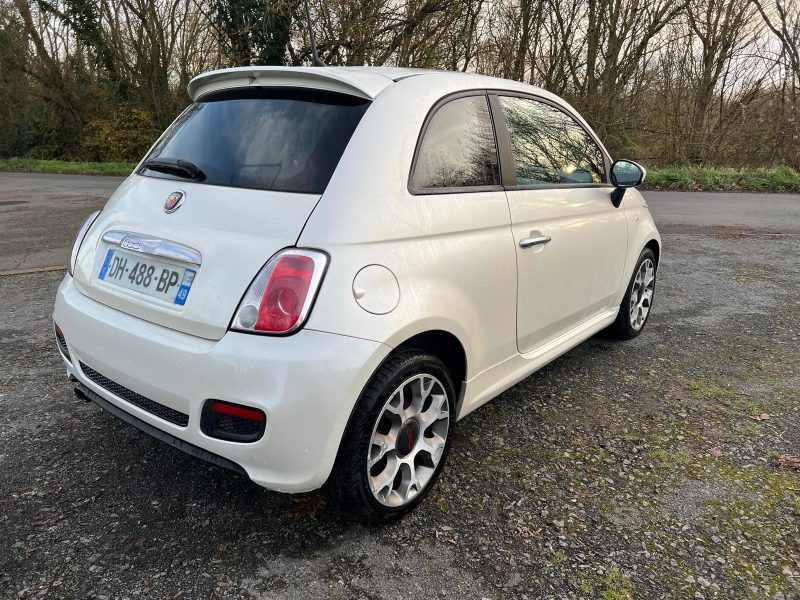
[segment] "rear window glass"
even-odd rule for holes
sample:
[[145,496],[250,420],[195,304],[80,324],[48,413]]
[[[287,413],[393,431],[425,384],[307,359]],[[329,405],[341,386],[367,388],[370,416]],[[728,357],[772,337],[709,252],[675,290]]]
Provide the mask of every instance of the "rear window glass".
[[499,185],[499,170],[494,133],[486,97],[482,95],[459,98],[448,102],[440,107],[430,120],[425,130],[419,147],[411,182],[413,187],[419,190],[442,188],[461,188]]
[[[190,161],[206,175],[202,183],[215,185],[303,193],[323,193],[358,123],[369,105],[368,101],[350,96],[311,90],[257,88],[216,93],[192,104],[170,127],[148,156],[149,159]],[[154,177],[176,179],[180,177],[144,167],[140,173]]]

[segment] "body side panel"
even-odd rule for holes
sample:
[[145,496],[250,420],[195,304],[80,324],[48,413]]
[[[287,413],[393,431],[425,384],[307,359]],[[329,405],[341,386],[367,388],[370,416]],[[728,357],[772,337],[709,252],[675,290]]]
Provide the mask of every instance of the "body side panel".
[[[613,206],[609,187],[508,191],[518,262],[519,297],[518,304],[518,342],[520,352],[527,354],[618,304],[615,300],[621,285],[627,252],[628,227],[624,210]],[[518,245],[521,239],[542,234],[552,239],[545,244],[524,249]]]
[[[407,187],[414,152],[422,125],[431,107],[444,96],[463,91],[463,77],[421,75],[404,79],[382,93],[373,103],[357,129],[325,193],[300,236],[299,246],[322,248],[331,255],[331,264],[306,327],[376,340],[394,346],[421,332],[439,328],[458,336],[466,352],[468,377],[515,354],[516,262],[507,201],[503,189],[466,193],[411,195]],[[357,271],[369,264],[382,264],[394,273],[400,288],[399,305],[390,313],[376,316],[360,308],[353,295],[352,284]]]

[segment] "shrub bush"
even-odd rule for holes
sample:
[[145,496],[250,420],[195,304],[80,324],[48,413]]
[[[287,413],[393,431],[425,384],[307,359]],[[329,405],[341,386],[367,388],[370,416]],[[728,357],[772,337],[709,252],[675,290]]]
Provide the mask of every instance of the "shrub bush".
[[644,186],[649,189],[665,189],[691,191],[744,191],[781,193],[800,192],[800,173],[788,167],[739,169],[702,166],[675,166],[649,170]]
[[104,116],[93,120],[89,123],[87,136],[83,145],[86,155],[94,161],[111,162],[136,162],[141,158],[160,134],[160,130],[156,127],[152,115],[138,108],[127,106],[123,106],[115,109]]

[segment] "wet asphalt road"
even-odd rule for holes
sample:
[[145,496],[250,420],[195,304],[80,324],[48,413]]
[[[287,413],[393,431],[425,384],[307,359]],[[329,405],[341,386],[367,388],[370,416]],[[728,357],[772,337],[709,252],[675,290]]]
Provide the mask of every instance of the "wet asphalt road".
[[325,493],[292,497],[268,492],[235,475],[190,458],[151,439],[72,395],[52,340],[50,312],[75,231],[88,213],[102,206],[121,178],[0,173],[0,454],[0,597],[211,598],[588,598],[796,598],[800,588],[800,477],[775,457],[800,454],[800,197],[787,195],[646,193],[647,199],[663,234],[665,247],[653,317],[644,335],[623,345],[597,335],[459,423],[450,461],[435,491],[417,511],[399,523],[378,530],[346,524],[326,502]]

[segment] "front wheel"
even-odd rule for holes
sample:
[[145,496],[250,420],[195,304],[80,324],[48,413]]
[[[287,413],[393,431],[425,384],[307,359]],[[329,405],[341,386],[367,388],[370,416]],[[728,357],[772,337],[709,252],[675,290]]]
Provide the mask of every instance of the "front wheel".
[[631,339],[639,335],[643,330],[651,311],[654,297],[656,280],[656,261],[654,253],[649,248],[645,248],[641,253],[632,277],[622,302],[615,323],[611,326],[611,330],[619,339]]
[[417,350],[403,350],[388,358],[375,373],[361,395],[344,435],[334,468],[332,484],[340,506],[346,515],[365,522],[380,523],[398,518],[417,506],[430,491],[439,475],[447,457],[454,426],[454,387],[447,369],[438,358]]

